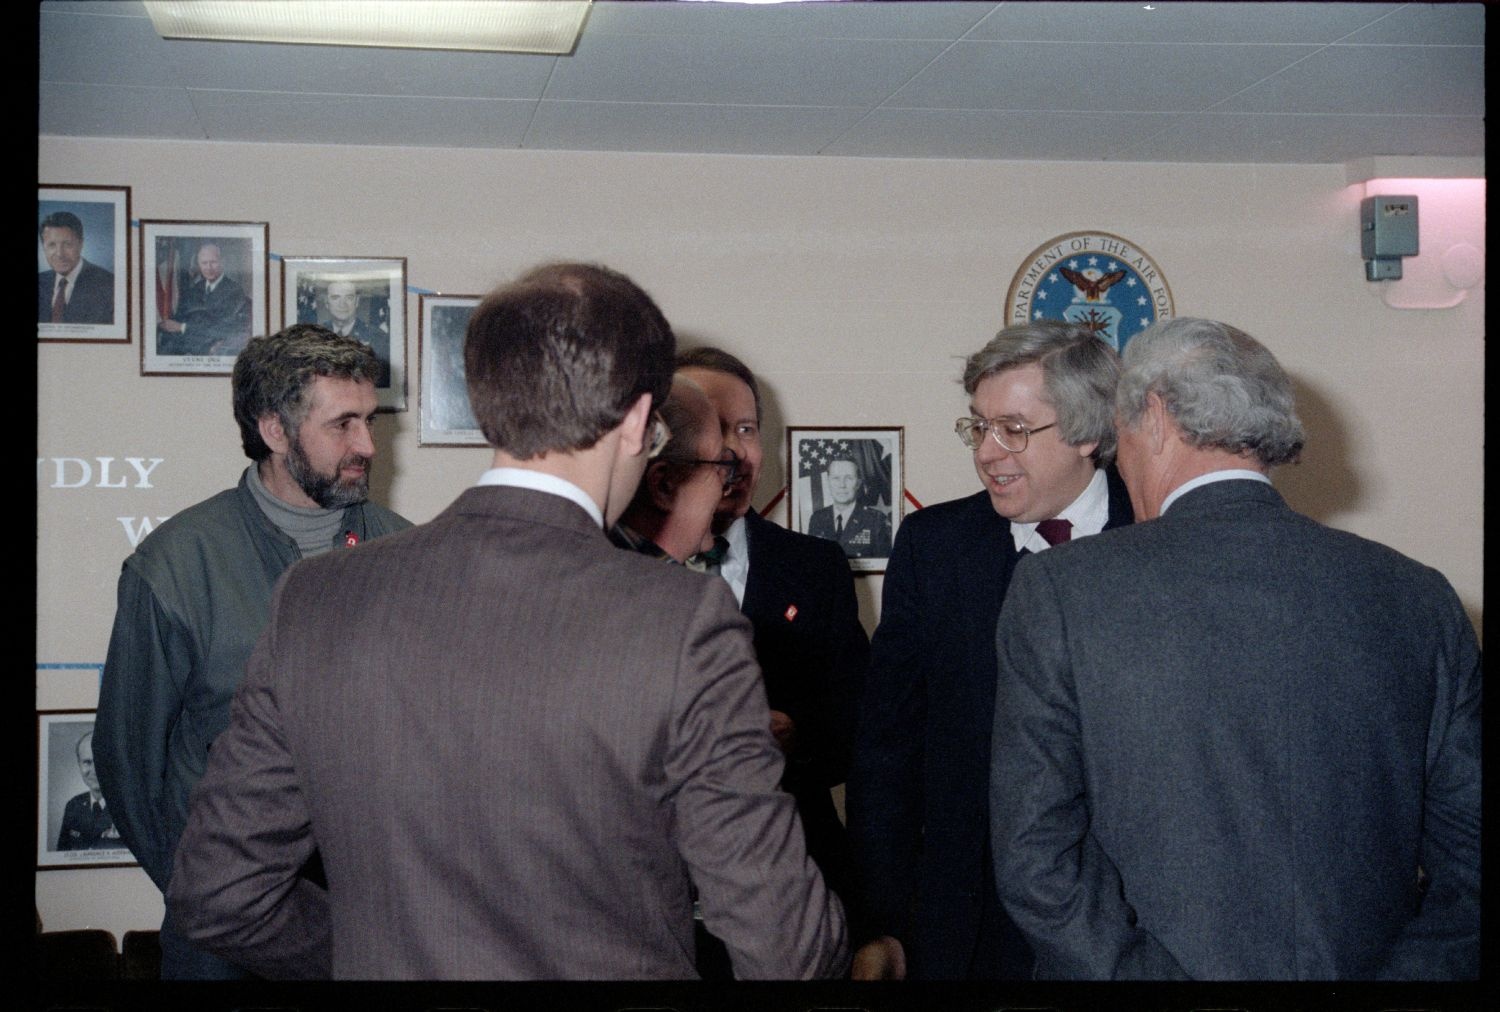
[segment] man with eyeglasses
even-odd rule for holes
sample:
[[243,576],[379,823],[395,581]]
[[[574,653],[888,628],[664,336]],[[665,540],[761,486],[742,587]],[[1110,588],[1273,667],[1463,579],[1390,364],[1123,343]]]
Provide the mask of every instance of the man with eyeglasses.
[[692,381],[680,375],[674,378],[669,394],[653,420],[656,444],[637,491],[618,522],[609,531],[610,538],[620,547],[677,563],[687,563],[692,556],[713,546],[711,527],[717,508],[737,471],[736,458],[726,451],[716,415],[704,392]]
[[[654,301],[627,277],[596,264],[543,265],[488,294],[469,319],[463,352],[469,402],[492,451],[491,467],[432,522],[356,551],[301,562],[282,581],[229,723],[210,756],[178,855],[167,908],[193,940],[268,975],[285,976],[321,959],[338,979],[694,979],[694,888],[706,927],[725,943],[736,977],[796,979],[842,975],[849,962],[843,908],[807,858],[793,800],[777,788],[785,761],[775,742],[747,623],[721,581],[617,549],[605,534],[630,503],[655,448],[669,441],[652,412],[670,390],[676,337]],[[319,844],[329,889],[321,898],[296,885],[296,867]],[[723,477],[709,467],[708,495],[722,495]]]
[[[764,458],[761,432],[762,408],[759,384],[746,363],[720,348],[700,347],[685,351],[677,357],[678,372],[700,384],[718,413],[725,445],[738,458],[738,474],[720,505],[714,528],[719,538],[712,566],[729,586],[754,629],[755,653],[763,673],[773,732],[788,760],[782,787],[795,798],[806,835],[807,849],[832,890],[847,900],[851,892],[847,834],[830,791],[846,779],[852,744],[854,702],[870,651],[848,562],[838,545],[788,529],[758,514],[751,502]],[[710,944],[700,948],[700,967],[707,977],[725,973]]]
[[1108,466],[1116,447],[1111,413],[1119,358],[1088,330],[1051,320],[1004,329],[966,363],[962,379],[970,413],[955,424],[984,489],[973,496],[931,506],[906,517],[898,530],[884,582],[881,612],[860,709],[847,801],[863,929],[853,973],[858,979],[1030,979],[1030,949],[997,900],[988,841],[989,769],[997,659],[995,625],[1012,573],[1022,556],[1132,520],[1126,489]]

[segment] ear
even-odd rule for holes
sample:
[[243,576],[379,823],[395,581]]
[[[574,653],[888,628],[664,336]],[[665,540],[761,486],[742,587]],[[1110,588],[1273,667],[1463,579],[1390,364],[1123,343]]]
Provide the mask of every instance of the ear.
[[258,421],[258,427],[261,438],[274,453],[286,455],[290,447],[290,440],[283,427],[280,417],[274,412],[268,412],[260,417]]
[[671,468],[664,466],[656,466],[657,462],[653,461],[647,468],[644,480],[647,486],[653,505],[664,514],[670,513],[678,486],[670,474]]
[[1142,414],[1141,424],[1142,430],[1148,439],[1148,445],[1153,455],[1161,453],[1166,443],[1172,424],[1169,413],[1160,395],[1155,392],[1149,392],[1146,397],[1145,409]]
[[647,447],[646,438],[651,412],[652,399],[650,393],[643,393],[628,409],[619,427],[621,434],[621,449],[625,456],[633,457],[643,453]]
[[1080,457],[1088,458],[1092,457],[1098,446],[1098,442],[1094,441],[1078,445],[1074,448]]

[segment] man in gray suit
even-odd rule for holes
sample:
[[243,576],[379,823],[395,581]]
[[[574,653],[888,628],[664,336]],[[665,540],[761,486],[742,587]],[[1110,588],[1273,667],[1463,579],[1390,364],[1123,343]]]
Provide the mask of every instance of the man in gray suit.
[[[433,522],[352,553],[305,562],[288,572],[194,801],[168,893],[169,916],[198,943],[273,977],[328,972],[338,978],[661,979],[694,977],[692,886],[697,888],[705,924],[728,945],[738,978],[799,978],[840,974],[848,963],[843,911],[807,857],[792,798],[776,788],[783,768],[746,622],[722,581],[614,548],[603,531],[621,515],[664,433],[652,411],[671,385],[675,337],[653,301],[627,278],[599,266],[560,264],[537,269],[488,295],[470,318],[464,351],[470,402],[493,452],[493,468]],[[321,848],[327,893],[306,887],[295,872],[316,845]]]
[[1290,510],[1266,477],[1271,467],[1297,459],[1303,440],[1288,378],[1270,352],[1243,332],[1210,320],[1180,319],[1158,324],[1129,342],[1117,396],[1118,464],[1140,523],[1026,559],[1017,568],[998,626],[999,678],[991,781],[995,876],[1004,903],[1035,949],[1039,978],[1444,979],[1475,977],[1479,969],[1480,657],[1473,629],[1454,591],[1440,574],[1380,545],[1320,525]]

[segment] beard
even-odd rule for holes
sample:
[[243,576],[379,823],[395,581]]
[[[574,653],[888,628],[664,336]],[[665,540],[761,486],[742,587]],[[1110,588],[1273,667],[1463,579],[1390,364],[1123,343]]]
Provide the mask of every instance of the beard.
[[[287,471],[306,495],[323,509],[343,509],[367,500],[368,493],[371,457],[352,453],[341,459],[331,474],[319,473],[303,449],[300,438],[294,438],[286,458]],[[357,479],[340,480],[340,473],[345,467],[361,466],[364,472]]]

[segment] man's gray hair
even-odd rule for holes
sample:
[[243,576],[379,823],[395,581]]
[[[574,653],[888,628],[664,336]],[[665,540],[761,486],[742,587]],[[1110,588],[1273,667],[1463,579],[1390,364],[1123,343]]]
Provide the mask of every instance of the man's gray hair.
[[275,334],[251,339],[234,363],[231,382],[235,417],[240,429],[243,449],[252,462],[266,460],[272,452],[259,433],[259,419],[270,412],[278,417],[288,437],[293,440],[311,405],[307,395],[315,378],[319,376],[375,383],[380,371],[380,361],[370,347],[352,337],[341,336],[318,324],[295,324]]
[[1186,317],[1160,322],[1133,338],[1126,347],[1115,406],[1121,425],[1136,425],[1151,393],[1157,394],[1191,446],[1252,453],[1266,467],[1297,461],[1304,443],[1304,429],[1296,414],[1290,379],[1270,351],[1241,330],[1216,321]]
[[1064,442],[1073,447],[1095,442],[1097,446],[1091,457],[1099,467],[1109,464],[1114,458],[1116,443],[1113,421],[1114,390],[1120,367],[1117,353],[1086,328],[1057,321],[1042,320],[1003,329],[979,351],[967,359],[962,379],[963,388],[972,397],[982,380],[1011,369],[1035,363],[1041,365],[1045,397],[1057,411],[1059,431]]

